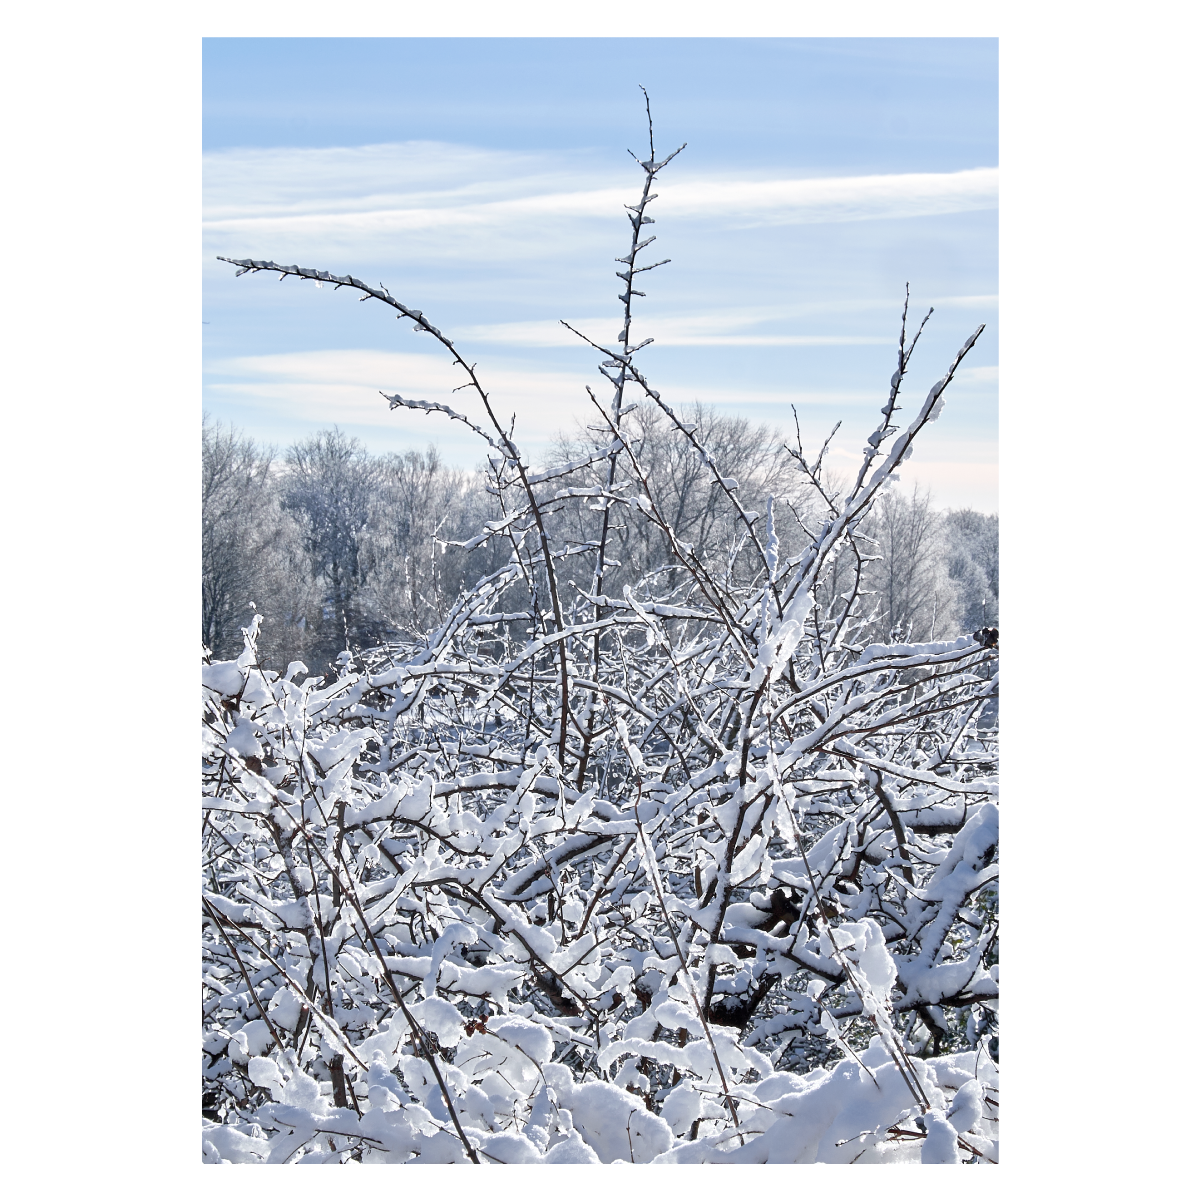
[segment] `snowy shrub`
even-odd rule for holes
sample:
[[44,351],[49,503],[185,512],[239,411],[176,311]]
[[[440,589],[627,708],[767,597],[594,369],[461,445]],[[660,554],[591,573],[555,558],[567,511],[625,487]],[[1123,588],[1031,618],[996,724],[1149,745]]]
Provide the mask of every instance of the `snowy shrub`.
[[[979,718],[997,688],[995,637],[890,644],[868,640],[880,613],[864,582],[874,553],[867,522],[981,331],[975,331],[903,429],[892,423],[917,337],[904,336],[880,422],[844,495],[830,489],[820,461],[794,447],[794,490],[749,511],[694,424],[675,414],[636,365],[630,313],[655,178],[674,155],[655,161],[652,137],[628,253],[619,260],[624,326],[599,367],[612,396],[594,407],[605,438],[585,457],[534,473],[471,366],[425,316],[353,277],[245,259],[239,268],[328,281],[388,305],[452,353],[482,415],[468,419],[490,448],[491,490],[502,512],[474,540],[508,546],[507,562],[464,593],[421,644],[342,654],[337,672],[309,678],[301,661],[279,674],[259,664],[257,615],[237,659],[203,666],[203,1158],[211,1163],[995,1162],[998,1157],[997,797],[994,725]],[[637,405],[653,408],[703,467],[728,519],[726,543],[687,544],[675,530],[626,426]],[[615,531],[641,526],[663,559],[613,592]],[[392,394],[392,407],[430,407]]]

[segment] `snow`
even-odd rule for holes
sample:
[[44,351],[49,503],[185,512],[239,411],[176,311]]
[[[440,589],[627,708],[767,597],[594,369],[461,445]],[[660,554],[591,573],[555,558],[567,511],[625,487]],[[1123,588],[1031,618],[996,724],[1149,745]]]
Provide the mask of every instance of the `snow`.
[[668,1151],[674,1140],[673,1131],[664,1119],[646,1110],[641,1100],[613,1084],[602,1081],[593,1081],[577,1086],[562,1077],[566,1068],[561,1068],[553,1075],[547,1070],[547,1080],[552,1079],[560,1107],[570,1112],[575,1129],[585,1144],[591,1148],[602,1163],[624,1162],[645,1163]]
[[256,735],[259,731],[260,727],[253,722],[245,719],[239,719],[235,729],[223,743],[222,748],[228,752],[235,752],[245,758],[259,755],[259,746]]
[[203,685],[223,696],[236,696],[242,689],[245,679],[237,663],[232,661],[213,663],[202,668]]
[[921,1150],[921,1164],[958,1164],[960,1160],[957,1141],[957,1132],[951,1124],[938,1114],[931,1112],[925,1116],[927,1135]]

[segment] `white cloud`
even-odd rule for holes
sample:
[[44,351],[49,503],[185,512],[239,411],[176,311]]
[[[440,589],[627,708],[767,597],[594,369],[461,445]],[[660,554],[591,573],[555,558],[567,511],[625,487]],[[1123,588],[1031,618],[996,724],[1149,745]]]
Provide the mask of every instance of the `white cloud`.
[[[698,314],[679,317],[656,317],[645,325],[645,331],[651,332],[655,346],[816,346],[893,345],[896,337],[729,332],[734,329],[750,327],[777,316],[764,317],[753,312]],[[562,347],[579,343],[580,339],[558,320],[543,320],[468,327],[461,331],[459,338],[522,347]],[[612,346],[619,322],[615,317],[567,318],[572,327],[598,344]]]
[[966,367],[960,367],[955,376],[955,381],[971,385],[984,385],[998,383],[999,375],[999,365],[990,366]]
[[[603,178],[577,155],[537,156],[430,143],[402,143],[391,145],[313,149],[236,150],[206,156],[205,228],[209,234],[294,239],[377,239],[385,235],[466,234],[472,243],[507,230],[522,244],[535,239],[546,222],[610,221],[635,199],[636,177],[623,187],[578,185]],[[717,220],[733,226],[803,224],[924,216],[991,208],[997,206],[999,169],[979,168],[960,172],[795,179],[740,179],[678,176],[659,185],[655,211],[676,220]]]
[[[220,360],[207,367],[211,377],[232,377],[231,383],[214,380],[207,385],[212,395],[282,411],[298,419],[371,426],[411,425],[423,437],[438,437],[450,421],[439,413],[426,416],[410,410],[391,411],[380,392],[449,405],[492,432],[480,399],[471,391],[453,391],[465,382],[465,373],[445,355],[357,350],[325,350]],[[594,382],[590,376],[558,372],[514,369],[510,367],[480,371],[481,380],[488,391],[497,417],[506,425],[515,412],[517,419],[515,439],[520,446],[545,444],[576,415],[586,416],[588,403],[584,385]],[[479,439],[480,453],[486,445]]]
[[742,181],[694,181],[660,188],[664,206],[674,216],[720,216],[739,224],[807,224],[932,215],[992,208],[998,204],[999,169],[980,168],[952,173],[907,174],[805,179]]
[[[207,390],[210,400],[301,421],[405,431],[414,441],[437,440],[462,465],[471,465],[486,449],[484,442],[444,416],[390,409],[380,392],[446,404],[491,431],[480,400],[470,391],[452,392],[464,382],[464,373],[443,355],[362,350],[314,351],[224,359],[209,364]],[[514,364],[480,372],[498,418],[505,424],[516,415],[515,442],[535,461],[559,435],[596,417],[584,389],[590,384],[603,403],[609,398],[596,374],[541,370],[532,365]],[[856,407],[879,401],[879,391],[812,392],[674,385],[669,380],[655,381],[665,400],[678,406],[696,401],[767,423],[790,426],[790,405]]]
[[995,294],[985,295],[968,295],[941,297],[928,302],[934,308],[943,307],[993,308],[998,306],[999,296]]

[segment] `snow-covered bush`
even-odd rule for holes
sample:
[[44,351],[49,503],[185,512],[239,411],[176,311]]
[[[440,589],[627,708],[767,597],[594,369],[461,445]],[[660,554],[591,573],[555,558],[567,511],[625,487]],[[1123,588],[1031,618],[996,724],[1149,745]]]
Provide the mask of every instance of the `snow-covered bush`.
[[[878,605],[861,584],[873,548],[862,527],[922,429],[935,418],[975,331],[903,429],[893,424],[916,337],[906,341],[855,480],[838,495],[797,445],[795,497],[769,496],[762,511],[748,511],[693,424],[676,415],[636,365],[631,310],[657,173],[652,134],[640,200],[630,206],[631,248],[619,261],[624,325],[599,367],[612,396],[594,405],[607,438],[586,457],[535,474],[471,366],[423,314],[352,277],[246,259],[238,267],[332,282],[390,306],[452,353],[482,415],[467,419],[490,446],[491,485],[502,513],[475,540],[508,544],[508,562],[465,592],[423,644],[342,655],[338,674],[309,677],[299,661],[279,675],[258,663],[256,615],[239,659],[204,665],[204,1161],[215,1163],[991,1162],[998,1158],[997,790],[994,727],[979,718],[997,688],[995,632],[926,643],[869,643]],[[727,544],[690,545],[679,537],[625,427],[637,405],[654,407],[706,471],[734,530]],[[632,583],[606,591],[616,526],[643,524],[664,558]],[[392,407],[430,408],[393,394]]]

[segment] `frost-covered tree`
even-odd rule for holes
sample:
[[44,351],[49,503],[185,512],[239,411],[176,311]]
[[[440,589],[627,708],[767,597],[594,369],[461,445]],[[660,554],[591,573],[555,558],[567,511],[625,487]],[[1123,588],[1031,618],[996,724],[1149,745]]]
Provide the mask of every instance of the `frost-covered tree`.
[[252,568],[260,542],[263,519],[271,510],[270,471],[272,452],[260,450],[253,441],[239,436],[233,429],[222,430],[205,415],[202,430],[201,482],[202,508],[201,552],[202,556],[202,643],[220,655],[236,654],[242,640],[240,629],[249,619],[249,604],[254,583]]
[[967,629],[998,626],[999,620],[999,520],[997,514],[986,514],[970,509],[959,509],[948,512],[944,519],[946,538],[946,571],[958,589],[962,612],[961,623]]
[[368,579],[369,561],[365,551],[380,481],[380,467],[357,439],[347,436],[335,427],[293,444],[287,455],[288,472],[282,486],[282,506],[299,521],[313,576],[321,584],[321,616],[310,652],[323,662],[351,645],[378,642],[383,631],[375,615],[362,603],[361,594]]
[[863,528],[873,543],[865,573],[865,585],[875,593],[879,611],[875,630],[876,636],[907,640],[923,637],[931,639],[960,631],[960,590],[946,563],[947,533],[944,515],[932,508],[929,491],[914,487],[908,496],[894,490],[884,491]]
[[[753,570],[753,558],[746,546],[731,562],[724,561],[736,518],[694,447],[680,438],[673,422],[658,407],[641,408],[629,415],[622,428],[640,462],[654,500],[677,538],[693,546],[718,573]],[[748,507],[764,507],[769,493],[782,497],[803,491],[775,430],[694,402],[681,410],[681,417],[727,473],[738,480],[739,493]],[[633,584],[658,569],[656,590],[665,595],[686,582],[687,572],[675,559],[668,537],[651,523],[625,519],[619,512],[610,521],[608,538],[615,564],[606,572],[607,585],[618,593],[626,583]],[[603,426],[594,426],[572,438],[562,437],[549,465],[555,466],[590,459],[589,465],[572,474],[575,481],[603,484],[609,459],[606,453],[612,434]],[[575,506],[561,510],[550,518],[556,530],[582,544],[598,534],[604,518],[593,507]],[[586,586],[588,570],[578,578]],[[571,563],[560,569],[569,576]]]
[[310,556],[305,549],[301,527],[281,505],[281,474],[272,449],[264,450],[232,429],[223,430],[205,417],[202,432],[202,564],[200,570],[204,646],[219,656],[239,653],[241,629],[255,607],[271,613],[271,621],[258,646],[266,661],[283,663],[311,652],[320,614],[319,596],[313,580]]
[[309,641],[306,630],[313,617],[313,593],[296,523],[280,509],[278,479],[273,449],[259,447],[231,427],[225,429],[206,415],[202,427],[202,644],[217,658],[238,654],[242,641],[241,629],[256,608],[271,614],[271,622],[260,640],[260,650],[270,661],[283,663],[308,651]]
[[375,505],[368,545],[368,570],[362,598],[380,625],[412,639],[439,625],[460,593],[480,575],[499,565],[486,547],[468,551],[453,543],[470,538],[493,513],[492,503],[478,474],[447,467],[433,445],[423,453],[415,451],[385,456],[377,461]]
[[[979,719],[997,689],[993,638],[873,638],[878,613],[861,568],[878,537],[871,518],[916,439],[941,410],[958,366],[983,331],[975,330],[902,427],[891,425],[918,338],[902,323],[898,365],[857,475],[835,494],[799,444],[789,457],[809,501],[792,509],[770,490],[755,507],[713,449],[714,430],[673,409],[641,368],[631,323],[655,180],[675,154],[656,159],[652,129],[641,197],[628,207],[632,241],[621,259],[623,334],[601,352],[597,421],[609,434],[578,458],[534,471],[470,361],[420,312],[356,278],[260,260],[229,260],[247,271],[326,281],[388,306],[439,342],[459,365],[482,419],[391,393],[390,404],[468,421],[487,445],[494,514],[461,548],[502,547],[503,554],[415,647],[342,652],[336,679],[265,669],[258,654],[259,617],[247,624],[242,654],[204,667],[204,1161],[409,1163],[992,1162],[998,1158],[998,798],[995,729]],[[646,412],[662,423],[717,497],[703,546],[684,537],[643,456]],[[623,523],[631,544],[651,547],[635,574],[614,560]]]

